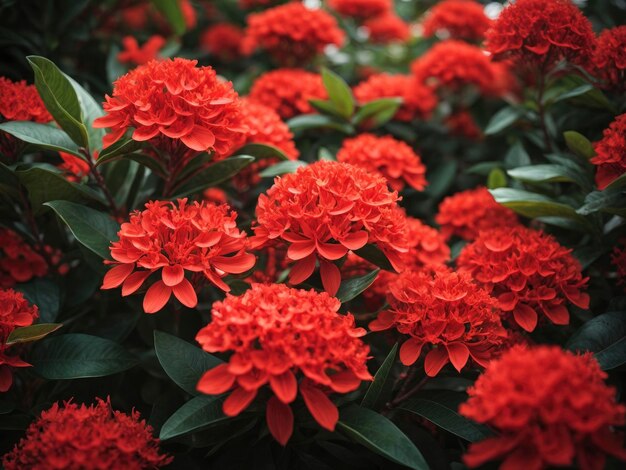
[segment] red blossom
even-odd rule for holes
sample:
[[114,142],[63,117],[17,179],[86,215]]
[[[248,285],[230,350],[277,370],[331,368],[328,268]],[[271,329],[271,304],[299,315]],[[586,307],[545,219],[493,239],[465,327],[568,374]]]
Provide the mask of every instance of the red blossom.
[[158,58],[159,53],[166,42],[165,38],[159,35],[153,35],[140,47],[138,44],[137,39],[132,36],[127,36],[122,39],[122,42],[124,49],[118,53],[117,58],[120,63],[128,63],[136,65],[142,65]]
[[604,30],[598,38],[593,58],[595,69],[595,73],[603,80],[608,88],[614,88],[618,90],[623,90],[626,85],[626,25]]
[[614,121],[610,124],[609,128],[604,130],[602,139],[594,144],[594,148],[596,155],[590,160],[596,166],[596,173],[595,180],[597,185],[600,190],[604,189],[611,183],[626,172],[626,113],[616,117]]
[[[20,235],[9,229],[0,227],[0,288],[12,287],[17,283],[27,282],[33,278],[46,276],[49,270],[49,266],[45,258],[24,241]],[[49,246],[43,246],[43,248],[55,264],[60,261],[61,253]]]
[[492,460],[502,460],[501,469],[540,469],[558,467],[575,467],[584,470],[599,470],[604,468],[607,453],[626,461],[622,435],[614,431],[614,427],[624,425],[626,408],[616,402],[614,389],[603,382],[607,377],[591,354],[579,356],[555,346],[543,346],[531,347],[517,346],[504,353],[501,358],[492,361],[468,392],[470,399],[459,407],[461,414],[479,423],[488,425],[497,431],[498,435],[470,445],[463,462],[471,468],[478,467]]
[[219,23],[208,27],[200,37],[200,46],[206,51],[224,61],[236,59],[242,55],[241,46],[244,33],[242,29],[233,24],[227,23]]
[[397,191],[401,191],[407,185],[419,191],[424,190],[427,184],[425,176],[426,170],[420,158],[409,145],[390,136],[379,137],[373,134],[363,133],[354,138],[344,140],[343,144],[337,154],[337,161],[358,166],[370,172],[376,173],[385,177],[391,188]]
[[250,405],[262,388],[268,384],[273,396],[267,401],[266,416],[269,431],[280,444],[285,445],[293,432],[294,419],[290,404],[294,402],[299,394],[314,419],[325,429],[333,431],[338,420],[338,409],[329,397],[329,393],[343,394],[356,390],[363,380],[372,380],[366,365],[370,348],[359,338],[365,334],[364,329],[355,327],[355,320],[351,314],[339,314],[340,302],[325,293],[289,288],[283,284],[255,284],[241,296],[227,295],[225,300],[213,304],[210,323],[199,331],[196,337],[203,349],[211,353],[220,352],[232,353],[228,362],[207,371],[197,384],[198,391],[210,395],[230,392],[223,405],[223,411],[228,416],[237,416]]
[[438,3],[428,11],[422,23],[424,31],[424,36],[428,37],[438,35],[446,39],[450,38],[474,41],[481,41],[484,37],[486,32],[491,25],[491,21],[486,15],[484,11],[484,6],[473,0],[445,0]]
[[440,203],[435,220],[441,227],[441,231],[446,239],[452,236],[458,236],[467,240],[472,240],[476,238],[480,231],[502,226],[514,226],[519,223],[517,216],[512,210],[497,203],[489,191],[484,186],[473,189],[458,192],[451,196],[447,197]]
[[80,181],[90,173],[90,167],[88,162],[81,158],[65,152],[58,152],[63,162],[59,166],[60,169],[66,173],[66,178],[71,181]]
[[476,141],[482,139],[483,135],[482,131],[471,114],[465,110],[461,110],[455,112],[446,118],[444,122],[450,133],[457,136]]
[[364,19],[378,17],[392,11],[393,4],[392,0],[329,0],[327,3],[331,8],[341,15],[360,19]]
[[332,295],[337,292],[341,279],[340,271],[334,262],[342,258],[351,250],[358,250],[368,244],[375,244],[387,257],[396,270],[401,265],[401,255],[408,251],[406,240],[406,216],[397,208],[398,192],[390,192],[384,178],[349,164],[327,161],[320,161],[274,180],[274,184],[266,193],[260,196],[256,210],[257,225],[253,227],[255,234],[255,246],[288,245],[287,258],[294,262],[289,275],[290,282],[295,285],[302,283],[312,275],[318,261],[324,289]]
[[500,347],[507,334],[501,324],[497,300],[489,295],[488,291],[475,284],[467,274],[455,273],[448,268],[440,267],[415,271],[408,271],[400,274],[396,280],[390,283],[387,298],[389,309],[380,313],[377,318],[368,325],[373,332],[394,328],[400,333],[410,337],[402,343],[399,356],[402,363],[409,366],[416,362],[425,346],[430,347],[423,363],[427,376],[435,377],[449,361],[459,373],[467,364],[470,357],[484,368]]
[[369,39],[371,43],[386,44],[397,42],[406,42],[411,36],[409,25],[400,17],[393,13],[390,13],[372,18],[364,22],[363,27],[369,32]]
[[217,205],[224,204],[228,203],[228,197],[227,193],[223,190],[219,188],[214,187],[210,187],[203,191],[203,197],[205,201],[210,202]]
[[152,436],[152,429],[135,410],[129,415],[112,409],[110,401],[97,399],[97,404],[89,406],[65,402],[62,407],[55,403],[27,428],[26,435],[12,450],[3,457],[3,465],[6,470],[15,470],[28,468],[39,469],[95,470],[105,468],[118,468],[128,470],[147,470],[165,466],[172,461],[171,457],[160,453],[158,440]]
[[0,117],[8,121],[31,121],[39,123],[47,123],[53,120],[52,116],[49,114],[34,85],[29,85],[24,81],[14,82],[4,77],[0,77]]
[[515,226],[503,226],[484,231],[471,243],[464,247],[457,260],[458,271],[469,272],[475,280],[490,290],[500,303],[500,308],[516,323],[527,331],[531,332],[536,328],[541,312],[552,323],[558,325],[567,325],[569,321],[568,302],[584,309],[589,308],[589,296],[585,291],[588,279],[582,276],[580,263],[572,256],[571,250],[562,246],[551,236],[542,232],[519,225]]
[[[252,268],[256,257],[246,252],[246,234],[236,227],[236,214],[226,205],[216,205],[205,202],[187,203],[187,199],[179,199],[177,204],[165,201],[148,202],[144,211],[136,211],[131,214],[129,222],[123,223],[118,234],[120,240],[111,244],[111,256],[116,261],[106,263],[115,265],[104,277],[102,289],[122,288],[122,296],[131,295],[141,287],[151,274],[157,273],[155,280],[148,289],[144,298],[143,306],[145,313],[154,313],[162,309],[173,294],[185,307],[194,308],[197,304],[196,288],[206,281],[227,292],[231,289],[222,278],[228,274],[241,274]],[[193,283],[184,275],[191,272]]]

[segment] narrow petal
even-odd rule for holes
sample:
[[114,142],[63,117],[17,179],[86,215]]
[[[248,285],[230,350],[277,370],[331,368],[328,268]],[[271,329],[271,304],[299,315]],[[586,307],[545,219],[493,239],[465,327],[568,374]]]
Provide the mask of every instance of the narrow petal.
[[120,264],[112,268],[106,273],[104,277],[103,282],[101,289],[110,289],[115,288],[120,286],[132,272],[135,268],[134,262],[129,264]]
[[320,264],[320,274],[321,278],[325,291],[329,293],[332,297],[336,294],[340,286],[341,280],[341,274],[339,268],[333,263],[321,259]]
[[224,414],[230,417],[233,417],[238,415],[249,406],[256,396],[257,390],[248,391],[242,388],[236,388],[223,403],[223,410]]
[[568,325],[570,316],[568,310],[565,305],[561,304],[555,305],[543,305],[542,309],[546,315],[554,324],[559,325]]
[[339,413],[337,408],[328,397],[326,394],[316,387],[309,385],[301,385],[300,389],[300,393],[304,400],[306,406],[313,417],[322,427],[330,431],[334,431],[337,422],[339,418]]
[[138,290],[142,285],[145,280],[149,277],[152,271],[138,271],[131,274],[124,282],[122,286],[122,296],[127,296],[132,294]]
[[184,269],[179,265],[172,266],[166,266],[162,268],[162,279],[165,285],[172,287],[182,282],[184,278]]
[[159,132],[158,126],[154,125],[152,126],[146,126],[135,129],[132,135],[132,139],[136,141],[146,141],[151,139],[156,136]]
[[305,258],[310,255],[315,251],[316,246],[314,241],[310,240],[305,240],[303,241],[297,241],[290,244],[288,248],[287,255],[289,259],[296,261]]
[[401,363],[406,366],[409,366],[415,363],[420,356],[423,345],[423,343],[416,340],[412,338],[410,338],[401,345],[399,355]]
[[211,262],[216,268],[227,273],[234,274],[241,274],[251,269],[254,265],[256,261],[256,257],[254,255],[247,253],[242,253],[231,257],[225,257],[219,256],[212,259]]
[[348,236],[341,240],[341,244],[347,248],[351,250],[357,250],[364,247],[367,243],[369,238],[368,232],[362,230],[356,232],[350,233]]
[[204,373],[197,384],[196,389],[200,392],[209,395],[215,395],[223,393],[230,389],[234,382],[236,377],[228,371],[228,364],[221,364]]
[[322,243],[317,243],[317,250],[320,255],[325,258],[329,260],[336,260],[341,258],[346,255],[348,249],[344,246],[340,244]]
[[294,417],[290,406],[282,402],[275,397],[271,397],[268,401],[266,409],[266,419],[269,431],[276,440],[284,447],[293,433]]
[[201,151],[205,151],[210,148],[215,144],[215,135],[210,130],[197,125],[195,125],[191,133],[179,139],[188,147],[194,150]]
[[293,373],[289,370],[282,374],[270,376],[270,385],[277,398],[282,402],[286,404],[293,402],[295,400],[297,393],[297,382]]
[[196,293],[192,285],[188,279],[183,278],[182,282],[171,288],[176,298],[185,306],[189,308],[193,308],[197,306],[198,301]]
[[312,274],[315,268],[316,257],[312,254],[305,258],[296,262],[291,269],[289,276],[289,282],[294,285],[300,284],[309,278]]
[[344,371],[337,373],[330,376],[331,380],[331,386],[332,390],[338,393],[348,393],[353,391],[357,389],[361,383],[361,379],[356,376],[352,371]]
[[144,298],[143,305],[144,311],[147,313],[155,313],[164,307],[170,298],[172,292],[171,288],[165,285],[160,279],[148,289]]
[[446,345],[448,352],[449,358],[452,364],[459,373],[464,366],[465,366],[468,360],[469,356],[469,350],[465,344],[461,343],[453,343]]
[[520,303],[516,307],[513,312],[514,318],[517,324],[527,331],[532,332],[536,327],[538,319],[538,316],[535,310],[529,306],[525,304]]
[[436,376],[449,360],[448,351],[443,347],[439,347],[428,352],[425,359],[424,365],[425,371],[428,376],[432,377]]

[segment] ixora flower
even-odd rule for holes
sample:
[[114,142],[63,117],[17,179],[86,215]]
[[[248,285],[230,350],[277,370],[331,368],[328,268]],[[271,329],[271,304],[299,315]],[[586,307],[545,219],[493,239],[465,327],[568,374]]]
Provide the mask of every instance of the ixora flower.
[[429,37],[437,35],[447,38],[475,41],[481,41],[484,37],[486,32],[491,25],[491,20],[486,16],[483,5],[473,0],[444,0],[433,6],[427,13],[422,23],[424,36]]
[[257,224],[253,229],[255,233],[253,246],[288,245],[287,258],[294,262],[289,274],[289,281],[295,285],[302,283],[312,275],[319,260],[320,273],[324,289],[332,295],[337,292],[341,279],[340,271],[334,262],[342,258],[351,250],[358,250],[368,244],[375,244],[387,257],[395,269],[399,269],[402,254],[408,251],[406,244],[406,216],[397,208],[398,192],[390,192],[384,178],[349,164],[326,161],[319,161],[275,180],[274,184],[266,193],[260,196],[256,210]]
[[227,23],[219,23],[209,27],[202,34],[200,38],[200,46],[211,54],[222,60],[234,60],[242,55],[241,46],[244,33],[242,29],[233,24]]
[[603,30],[598,38],[593,58],[595,69],[594,73],[602,79],[607,87],[622,90],[626,87],[626,25]]
[[609,128],[604,130],[602,139],[595,143],[594,147],[596,154],[590,161],[597,166],[595,180],[599,189],[603,190],[616,179],[626,173],[626,113],[616,117],[614,121],[610,124]]
[[501,324],[497,300],[489,295],[488,291],[475,284],[467,274],[452,272],[449,268],[441,267],[401,273],[390,285],[387,298],[389,309],[378,314],[377,318],[368,325],[371,331],[379,331],[394,328],[400,333],[410,337],[400,346],[400,359],[403,364],[409,366],[415,363],[420,356],[425,345],[431,347],[424,359],[424,368],[427,375],[433,377],[450,361],[459,373],[467,364],[470,357],[484,368],[502,344],[507,334]]
[[267,402],[266,417],[269,431],[280,444],[285,445],[293,431],[294,416],[290,406],[297,398],[298,392],[312,416],[324,428],[332,432],[338,420],[338,409],[328,396],[329,393],[346,393],[356,390],[363,380],[372,380],[366,366],[370,348],[360,339],[366,331],[356,327],[352,314],[338,314],[340,302],[326,293],[289,288],[283,284],[255,284],[241,296],[228,295],[224,301],[213,304],[211,322],[198,332],[196,339],[207,352],[232,352],[229,361],[206,372],[199,380],[197,390],[210,396],[231,391],[222,408],[226,416],[236,416],[249,406],[263,386],[268,384],[272,394]]
[[571,255],[571,250],[561,246],[551,235],[519,225],[511,227],[504,226],[481,232],[475,241],[465,246],[457,260],[458,271],[470,273],[473,278],[491,291],[498,299],[501,309],[505,312],[512,312],[512,320],[527,331],[532,332],[537,325],[539,313],[543,313],[548,320],[557,325],[567,325],[569,321],[568,302],[584,309],[589,308],[589,295],[584,292],[588,278],[583,278],[580,263]]
[[446,198],[440,203],[435,220],[441,227],[441,231],[446,239],[454,235],[467,240],[472,240],[476,238],[480,231],[502,226],[503,227],[514,226],[519,224],[517,216],[514,211],[497,203],[486,187],[478,187],[478,188],[462,191]]
[[388,13],[370,19],[364,22],[363,27],[367,30],[370,42],[381,44],[387,44],[397,42],[405,42],[411,37],[410,28],[408,24],[400,17],[393,13]]
[[265,105],[277,112],[282,119],[287,119],[302,114],[306,114],[315,112],[308,100],[315,99],[327,99],[328,95],[320,75],[300,69],[283,68],[264,73],[254,81],[250,91],[249,98]]
[[[193,309],[197,304],[196,288],[206,281],[227,292],[231,288],[221,279],[228,274],[239,274],[248,271],[255,263],[255,256],[246,252],[246,234],[236,227],[236,214],[226,205],[216,205],[202,201],[188,204],[187,199],[179,199],[177,203],[162,201],[153,201],[146,204],[146,210],[132,212],[129,222],[123,223],[118,233],[119,241],[112,243],[110,249],[113,260],[104,263],[116,265],[104,276],[102,289],[111,289],[122,286],[122,296],[131,295],[139,289],[152,273],[159,273],[158,278],[148,289],[142,302],[145,313],[154,313],[162,309],[173,294],[184,305]],[[192,282],[184,275],[192,272]]]
[[[86,176],[91,172],[89,163],[83,159],[74,155],[64,152],[59,152],[59,155],[63,162],[57,166],[65,173],[67,180],[79,182]],[[97,155],[93,158],[97,160]],[[97,151],[93,152],[97,154]]]
[[160,453],[159,440],[152,436],[152,428],[141,419],[138,411],[133,411],[130,415],[122,412],[113,410],[109,401],[98,399],[96,404],[89,406],[66,402],[61,406],[57,403],[47,410],[41,412],[40,417],[31,424],[26,431],[26,435],[12,450],[3,457],[3,465],[6,470],[15,470],[28,468],[41,469],[95,470],[105,468],[121,468],[131,470],[153,469],[165,466],[172,461],[171,457]]
[[345,33],[339,27],[334,17],[325,11],[320,9],[313,10],[298,2],[293,2],[271,8],[262,12],[248,15],[246,33],[242,46],[244,52],[250,54],[257,48],[265,50],[280,64],[287,65],[305,64],[319,54],[329,45],[341,46],[345,39]]
[[358,166],[368,171],[379,174],[386,178],[391,188],[397,191],[402,190],[407,185],[419,191],[423,190],[428,185],[425,177],[426,169],[420,158],[409,145],[390,136],[379,137],[373,134],[363,133],[354,138],[344,140],[343,144],[337,154],[337,160]]
[[486,48],[498,59],[512,59],[519,66],[533,65],[542,71],[563,59],[575,64],[585,66],[590,62],[596,39],[590,22],[570,0],[518,0],[505,7],[486,34]]
[[607,376],[590,353],[580,356],[555,346],[542,346],[532,347],[516,346],[503,353],[502,357],[491,362],[469,391],[469,400],[460,406],[459,413],[477,422],[488,425],[497,431],[498,435],[470,445],[463,461],[472,469],[493,460],[503,460],[500,469],[571,467],[576,460],[576,467],[585,470],[596,470],[604,468],[607,454],[626,461],[626,452],[623,448],[622,436],[613,430],[614,426],[624,426],[626,408],[615,400],[615,390],[603,383]]
[[392,11],[393,4],[392,0],[329,0],[328,3],[331,8],[341,15],[360,19],[378,17]]
[[[44,257],[25,242],[23,238],[15,232],[7,228],[0,227],[0,288],[13,287],[16,283],[26,282],[35,277],[44,277],[48,272],[50,267]],[[59,260],[60,254],[51,247],[45,246],[43,249],[50,255],[53,261]]]
[[132,36],[127,36],[122,39],[122,43],[125,48],[117,54],[118,62],[127,63],[138,65],[142,65],[158,58],[158,54],[166,42],[165,38],[159,35],[153,35],[141,46],[138,45],[137,39]]

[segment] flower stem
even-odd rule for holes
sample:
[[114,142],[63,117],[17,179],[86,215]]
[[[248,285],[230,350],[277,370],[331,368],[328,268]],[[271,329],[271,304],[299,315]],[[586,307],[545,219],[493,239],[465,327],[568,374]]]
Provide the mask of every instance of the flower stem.
[[88,149],[82,148],[81,147],[80,151],[85,157],[89,166],[91,175],[92,175],[96,182],[103,192],[108,203],[116,218],[122,215],[122,214],[104,180],[103,176],[95,165],[95,164]]

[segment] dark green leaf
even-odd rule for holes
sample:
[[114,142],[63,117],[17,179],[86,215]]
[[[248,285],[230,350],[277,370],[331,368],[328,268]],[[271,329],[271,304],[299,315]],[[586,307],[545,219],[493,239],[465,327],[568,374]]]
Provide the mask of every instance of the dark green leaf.
[[626,186],[626,172],[619,177],[612,181],[605,189],[606,190],[612,189],[619,188]]
[[329,100],[311,99],[310,98],[309,102],[312,106],[323,114],[327,114],[341,118],[344,118],[341,111],[336,108],[335,103]]
[[368,261],[376,266],[385,270],[395,272],[393,267],[386,256],[375,244],[369,244],[364,247],[360,249],[355,251],[355,254]]
[[121,139],[103,150],[99,155],[95,163],[96,166],[111,162],[121,158],[141,148],[142,144],[141,142],[135,141],[129,138]]
[[511,107],[505,107],[497,112],[490,120],[484,131],[484,135],[491,135],[496,134],[508,128],[520,119],[525,113],[524,109]]
[[380,270],[377,269],[362,276],[352,278],[342,281],[336,296],[342,303],[348,302],[356,297],[368,288],[375,280]]
[[566,346],[570,351],[589,351],[593,352],[603,370],[610,370],[626,363],[626,311],[620,311],[618,312],[609,312],[598,316],[585,323],[570,339]]
[[354,133],[354,128],[349,124],[341,122],[329,116],[320,114],[307,114],[294,117],[287,122],[289,127],[292,132],[304,131],[305,130],[322,128],[323,129],[333,129],[348,134]]
[[357,126],[363,123],[370,125],[375,128],[384,124],[393,118],[402,104],[403,99],[399,97],[397,98],[385,98],[371,101],[361,106],[354,116],[353,121]]
[[499,168],[493,168],[490,172],[487,179],[487,187],[490,189],[494,189],[508,186],[507,185],[507,179],[505,173]]
[[391,372],[396,361],[398,346],[396,342],[376,373],[373,381],[370,385],[361,403],[361,406],[376,410],[383,406],[387,395],[391,390],[393,386],[393,383],[391,379]]
[[530,165],[531,161],[530,157],[521,142],[517,141],[509,150],[505,156],[504,161],[506,168],[514,168],[516,167]]
[[583,95],[593,89],[593,85],[588,83],[584,83],[559,95],[553,102],[555,103],[558,102],[577,97]]
[[286,154],[279,148],[269,144],[251,143],[242,147],[233,153],[233,155],[248,155],[253,157],[257,160],[273,158],[281,161],[289,159]]
[[43,338],[62,327],[63,325],[59,323],[40,323],[38,324],[17,328],[12,331],[6,341],[5,345],[10,345],[18,343],[24,343],[36,341]]
[[428,184],[425,193],[431,196],[435,199],[441,198],[448,190],[454,181],[457,172],[458,164],[455,160],[450,160],[439,165],[427,174]]
[[585,159],[591,159],[595,155],[595,151],[592,144],[586,137],[579,133],[575,131],[567,131],[563,133],[563,134],[567,147],[575,154]]
[[540,164],[515,168],[507,171],[508,175],[515,179],[526,182],[538,183],[543,182],[572,182],[584,188],[589,187],[590,183],[585,175],[581,172],[565,166],[554,164]]
[[70,138],[66,133],[59,129],[50,125],[37,123],[28,121],[12,121],[0,124],[0,130],[4,131],[25,142],[36,148],[69,153],[83,159],[86,158],[79,153],[78,147]]
[[30,303],[38,306],[40,315],[39,320],[45,323],[52,323],[56,321],[60,307],[60,292],[59,285],[49,279],[41,278],[36,278],[26,283],[19,284],[16,289],[23,293],[26,298]]
[[201,192],[205,189],[216,185],[231,178],[255,160],[253,156],[239,155],[218,162],[210,166],[194,176],[181,186],[176,189],[176,196],[179,197]]
[[335,110],[337,111],[339,115],[346,119],[350,119],[354,111],[354,100],[351,89],[343,79],[337,74],[326,68],[323,68],[322,73],[322,79],[330,100],[334,105]]
[[298,168],[303,167],[307,165],[307,163],[299,160],[291,160],[287,161],[282,161],[267,168],[260,172],[259,175],[264,178],[273,177],[289,173],[294,173]]
[[104,115],[104,112],[99,104],[92,95],[87,92],[81,85],[72,78],[66,75],[66,77],[74,89],[78,98],[82,114],[82,121],[86,126],[89,139],[89,149],[102,149],[102,139],[106,133],[104,128],[93,128],[93,121],[98,118]]
[[200,430],[232,418],[225,416],[222,411],[223,399],[219,396],[203,396],[196,396],[186,403],[173,414],[163,425],[160,432],[160,439],[166,440]]
[[181,2],[174,0],[152,0],[152,2],[159,11],[165,16],[177,35],[181,35],[185,33],[186,29],[186,22],[181,7]]
[[618,212],[626,207],[626,195],[621,189],[617,188],[615,189],[606,189],[603,191],[594,191],[588,194],[585,198],[584,204],[576,211],[578,214],[587,215],[599,211],[611,213],[615,213]]
[[491,173],[491,171],[497,168],[501,168],[502,163],[497,161],[490,161],[486,162],[481,162],[471,166],[464,171],[469,174],[474,174],[478,175],[487,176]]

